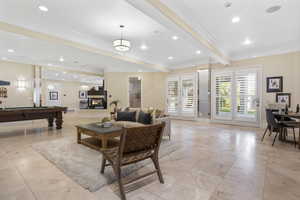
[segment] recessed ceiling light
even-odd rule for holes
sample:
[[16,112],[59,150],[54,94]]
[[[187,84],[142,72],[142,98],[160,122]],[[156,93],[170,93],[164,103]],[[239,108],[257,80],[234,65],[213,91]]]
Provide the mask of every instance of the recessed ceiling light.
[[253,42],[248,38],[247,37],[243,43],[245,45],[249,45]]
[[236,23],[240,22],[240,17],[237,16],[232,18],[232,23]]
[[62,62],[64,62],[64,58],[62,57],[60,57],[59,61]]
[[228,1],[224,1],[226,2],[224,4],[225,8],[230,8],[232,5],[232,3]]
[[149,48],[145,45],[141,45],[140,49],[143,50],[147,50]]
[[13,53],[16,52],[12,49],[11,49],[6,50],[10,53]]
[[48,12],[48,8],[46,6],[42,5],[38,6],[39,9],[44,12]]
[[64,71],[63,74],[64,74],[68,73]]
[[266,9],[266,12],[269,13],[273,13],[281,9],[281,6],[279,5],[274,5],[276,6],[272,6]]
[[178,40],[178,36],[174,35],[176,36],[172,36],[173,41],[174,40]]
[[57,73],[54,75],[58,76],[60,74]]
[[171,56],[168,57],[169,60],[173,60],[174,58]]
[[202,51],[198,50],[197,49],[196,54],[201,54],[201,52]]

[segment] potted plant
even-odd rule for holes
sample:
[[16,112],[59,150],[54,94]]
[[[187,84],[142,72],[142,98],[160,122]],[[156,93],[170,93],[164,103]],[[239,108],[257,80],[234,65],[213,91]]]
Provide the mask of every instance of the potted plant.
[[113,104],[114,107],[112,112],[111,113],[111,119],[115,119],[115,116],[117,112],[119,102],[121,101],[118,100],[113,100],[115,101],[110,102],[110,108]]
[[118,104],[121,102],[119,100],[115,100],[111,102],[110,105],[110,106],[114,105],[114,112],[117,112]]

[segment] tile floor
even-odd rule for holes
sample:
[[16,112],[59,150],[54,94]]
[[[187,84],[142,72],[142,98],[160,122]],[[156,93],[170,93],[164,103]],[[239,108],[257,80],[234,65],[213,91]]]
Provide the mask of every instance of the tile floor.
[[[260,140],[263,130],[252,128],[212,124],[202,122],[172,121],[172,141],[178,143],[180,147],[177,151],[161,159],[161,166],[165,180],[165,184],[161,186],[156,176],[149,177],[129,187],[130,191],[127,195],[128,200],[284,200],[300,200],[300,151],[289,144],[276,143],[274,147],[271,147],[272,137],[266,137],[262,144]],[[93,122],[98,120],[104,114],[86,113],[70,113],[65,116],[64,128],[60,131],[48,129],[45,121],[24,122],[5,124],[0,124],[0,200],[108,200],[118,200],[118,188],[116,184],[109,185],[92,194],[75,183],[42,156],[31,148],[31,144],[42,141],[56,139],[69,136],[75,137],[75,124]],[[150,170],[150,166],[140,170],[137,174]]]

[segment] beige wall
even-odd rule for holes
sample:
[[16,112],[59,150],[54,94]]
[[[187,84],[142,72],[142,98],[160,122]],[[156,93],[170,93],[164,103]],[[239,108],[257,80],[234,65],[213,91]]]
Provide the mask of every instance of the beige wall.
[[[237,61],[235,61],[230,65],[233,67],[254,67],[261,66],[263,70],[263,83],[262,87],[263,93],[263,100],[262,105],[269,103],[275,102],[275,93],[266,93],[266,77],[271,76],[283,76],[284,82],[284,92],[288,92],[292,93],[292,107],[295,108],[296,104],[300,102],[300,52],[286,54],[262,57]],[[112,96],[109,101],[117,99],[121,101],[121,106],[124,107],[128,106],[128,78],[131,76],[140,76],[142,79],[142,108],[153,107],[163,109],[165,108],[165,81],[168,73],[157,72],[135,73],[128,73],[110,72],[104,74],[105,81],[105,85],[108,91]],[[1,71],[0,76],[0,80],[10,81],[12,85],[8,87],[8,98],[4,99],[6,106],[10,107],[15,106],[32,106],[33,98],[33,91],[32,84],[34,72],[33,67],[30,65],[7,62],[0,61],[0,67]],[[64,82],[54,82],[61,87],[61,95],[66,94],[67,95],[62,97],[62,105],[77,109],[79,104],[78,92],[80,89],[80,83]],[[19,79],[23,79],[28,81],[28,87],[23,91],[18,90],[16,86],[16,81]],[[203,65],[199,67],[177,70],[170,73],[178,73],[191,72],[208,67],[208,65]],[[43,92],[43,102],[46,102],[46,96],[45,91],[48,83],[55,83],[52,81],[44,81]],[[213,68],[225,66],[213,64]]]
[[129,105],[128,88],[128,80],[131,76],[135,77],[140,76],[142,80],[142,108],[152,107],[161,109],[165,109],[165,82],[167,73],[157,72],[133,73],[106,72],[108,73],[104,73],[105,83],[106,88],[108,91],[108,95],[113,95],[109,100],[110,103],[113,100],[120,100],[120,107],[126,107]]
[[[292,93],[292,108],[295,109],[296,105],[300,103],[300,52],[295,52],[293,53],[289,53],[285,54],[262,57],[255,58],[236,61],[233,61],[230,66],[226,66],[227,67],[262,67],[263,75],[262,85],[263,101],[262,103],[264,111],[266,105],[269,103],[275,103],[275,97],[276,93],[266,93],[266,77],[277,76],[283,76],[283,92]],[[208,65],[204,65],[197,67],[178,70],[175,70],[171,73],[179,73],[190,72],[195,71],[202,68],[208,67]],[[214,64],[213,63],[212,68],[221,68],[225,66],[215,64]],[[263,114],[263,119],[265,119],[264,112]]]
[[[31,65],[9,62],[0,61],[0,67],[1,71],[0,76],[0,80],[8,81],[12,84],[9,86],[5,86],[8,90],[8,98],[0,98],[0,100],[4,102],[5,107],[14,107],[33,106],[33,89],[34,71],[34,67]],[[42,105],[50,105],[48,100],[49,96],[48,85],[56,86],[54,90],[59,91],[60,100],[57,105],[66,106],[71,109],[79,109],[79,90],[85,90],[80,86],[85,85],[91,87],[91,85],[77,82],[54,81],[42,80]],[[17,79],[25,80],[27,83],[27,87],[23,90],[17,89]]]
[[[79,91],[82,90],[86,90],[91,89],[92,85],[80,83],[78,82],[55,81],[49,80],[43,80],[42,85],[42,93],[43,105],[50,106],[64,106],[68,107],[69,110],[78,110],[79,108],[79,101],[80,103],[79,95]],[[59,100],[57,101],[49,101],[49,92],[51,91],[57,91],[59,95]],[[54,88],[51,90],[48,89],[49,85],[50,86]],[[88,88],[83,88],[80,86],[88,86]]]
[[[8,81],[12,84],[9,86],[5,86],[8,90],[8,98],[0,98],[1,101],[3,101],[5,106],[8,107],[33,106],[33,85],[34,69],[32,65],[20,64],[19,64],[12,62],[8,62],[0,61],[0,80]],[[21,90],[17,88],[17,81],[20,80],[25,80],[27,85],[25,89]]]
[[263,92],[263,104],[264,106],[269,103],[275,103],[275,97],[276,93],[266,93],[266,78],[273,76],[283,76],[283,92],[292,93],[292,108],[295,109],[296,105],[300,103],[300,52],[295,53],[291,53],[287,54],[270,56],[257,58],[233,62],[232,66],[236,67],[243,66],[261,66],[263,70],[262,90]]

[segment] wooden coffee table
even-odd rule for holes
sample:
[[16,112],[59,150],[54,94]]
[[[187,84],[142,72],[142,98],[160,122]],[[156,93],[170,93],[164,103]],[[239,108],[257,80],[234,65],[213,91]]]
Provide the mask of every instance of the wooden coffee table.
[[[104,128],[100,126],[99,127],[99,123],[90,123],[92,124],[78,125],[76,126],[77,130],[77,142],[78,144],[82,144],[89,147],[99,151],[101,150],[118,146],[119,142],[116,138],[120,136],[122,133],[123,128],[120,126],[113,126],[108,128]],[[88,137],[82,138],[82,135],[90,136]]]

